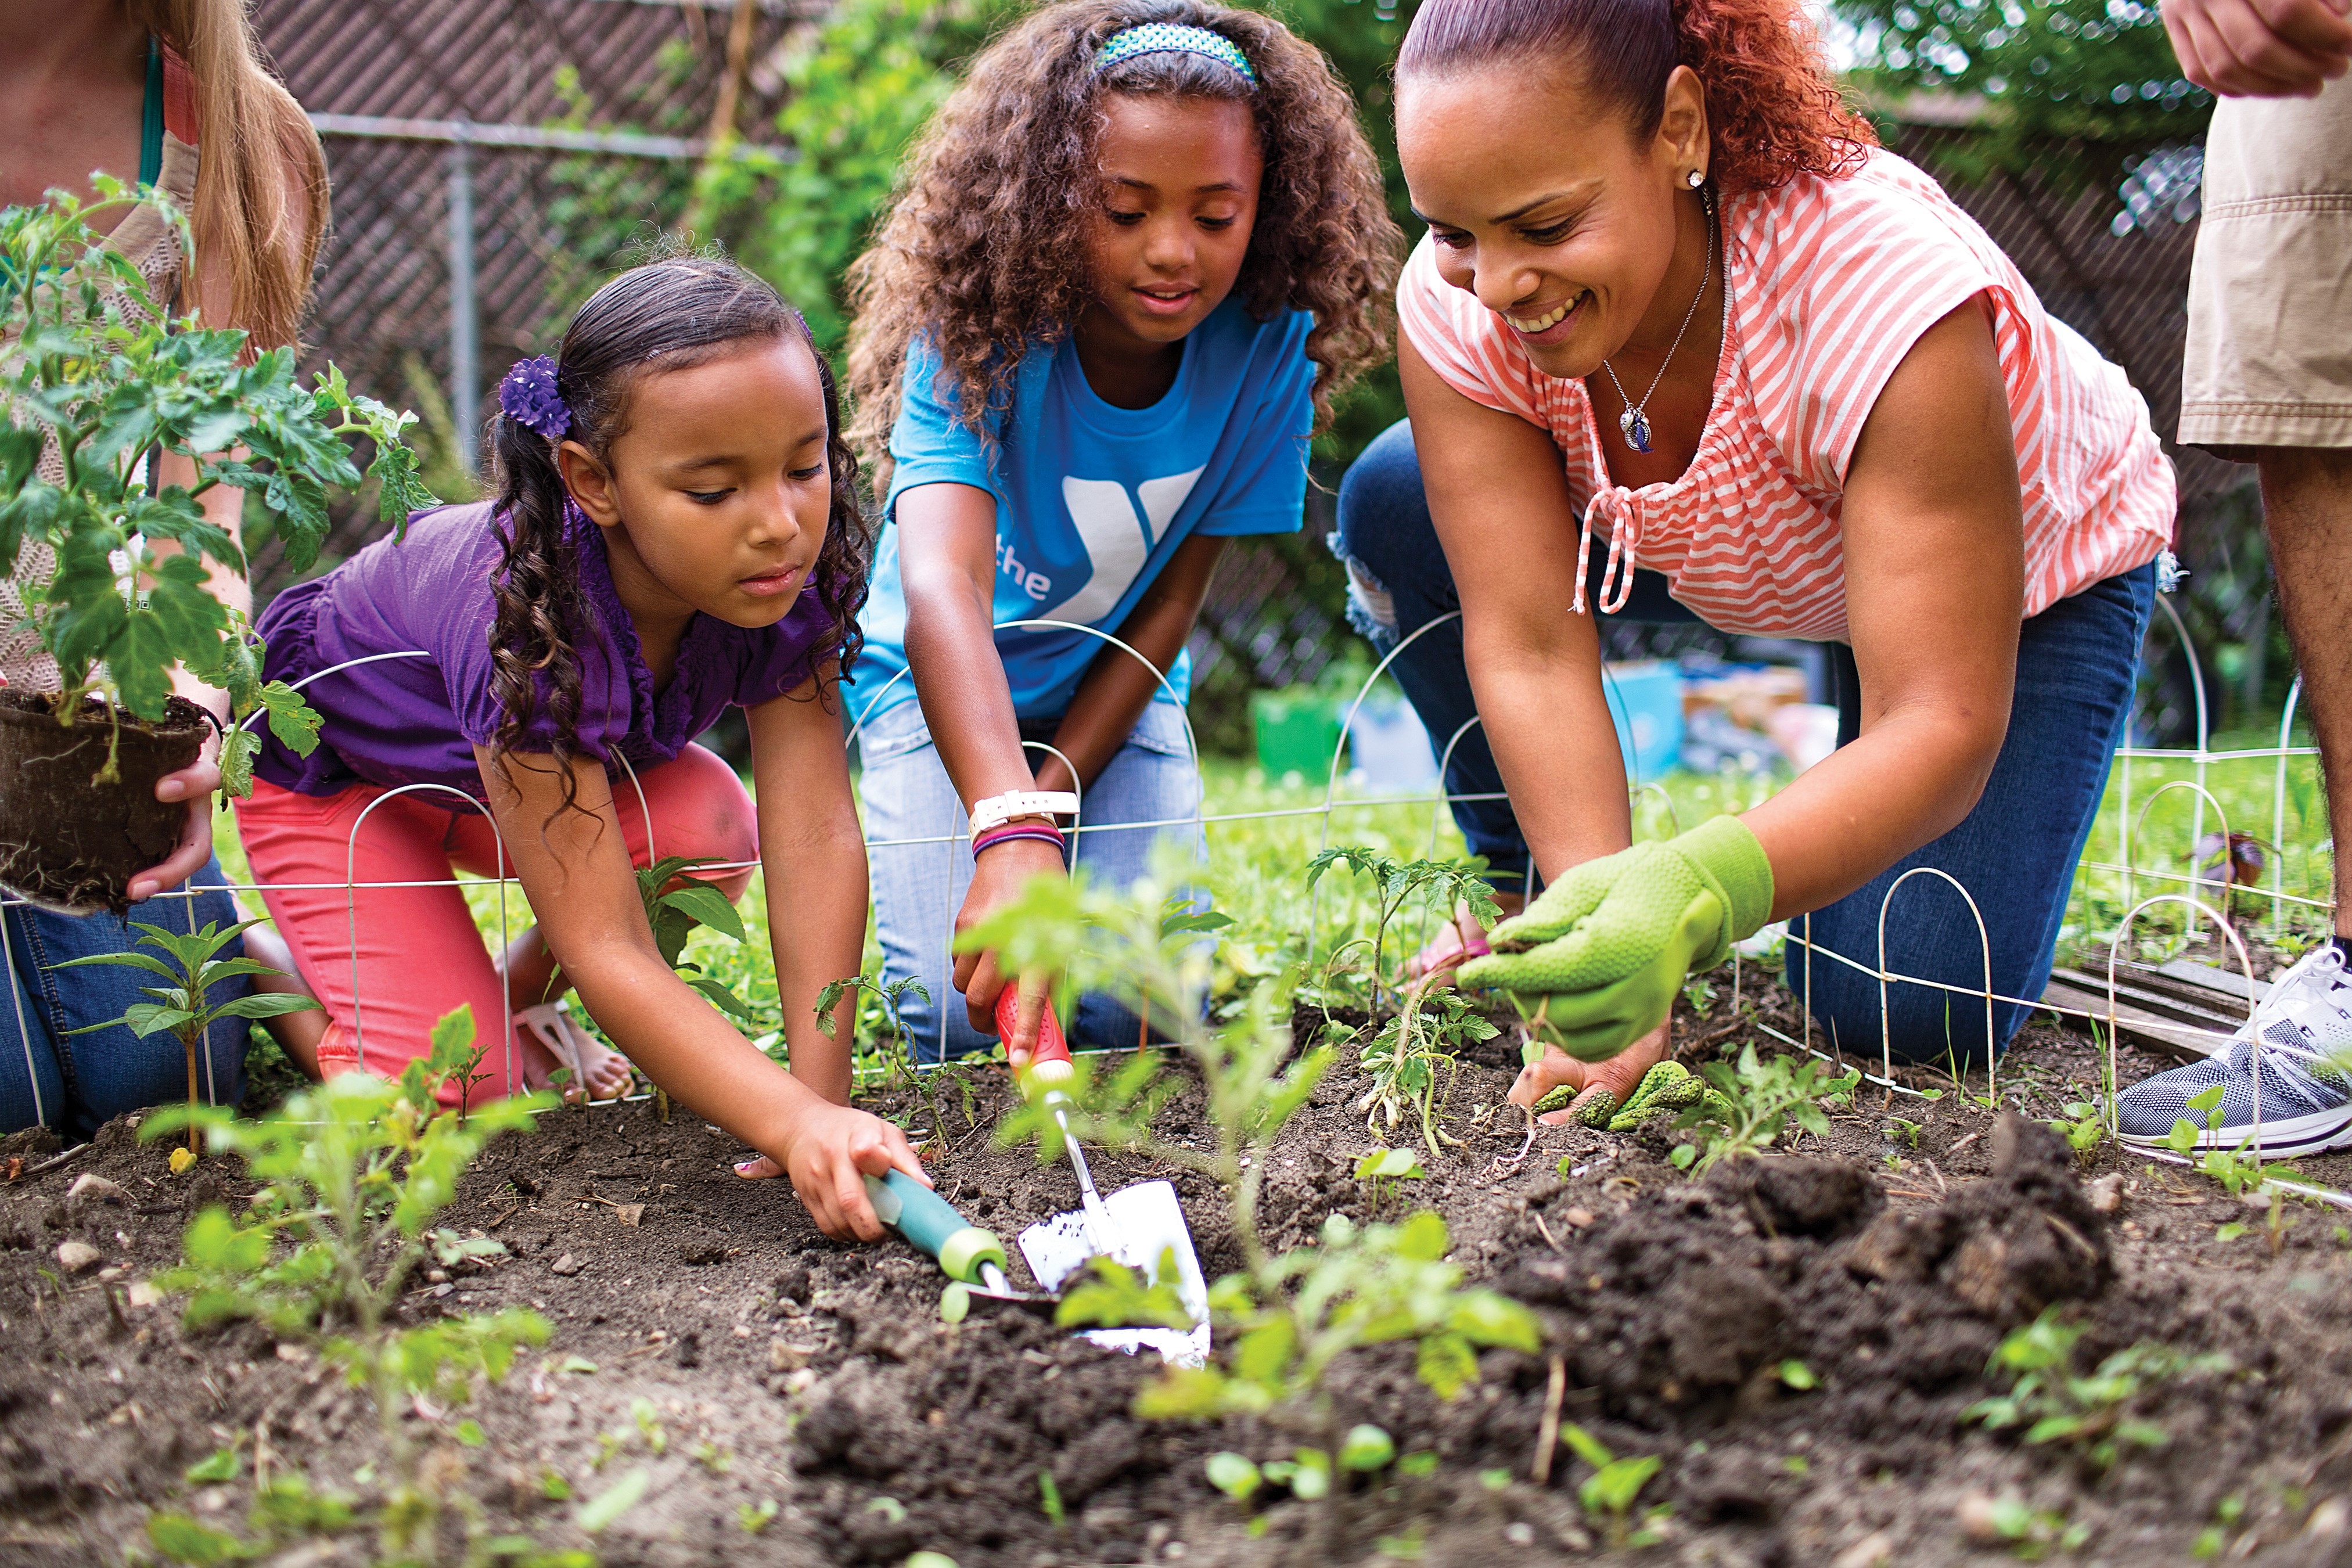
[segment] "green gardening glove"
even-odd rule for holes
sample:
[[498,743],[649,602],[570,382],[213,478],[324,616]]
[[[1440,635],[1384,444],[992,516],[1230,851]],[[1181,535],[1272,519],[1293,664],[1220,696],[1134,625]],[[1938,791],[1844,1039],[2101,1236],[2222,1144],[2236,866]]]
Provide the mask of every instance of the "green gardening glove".
[[1720,963],[1732,945],[1766,923],[1774,896],[1771,867],[1755,836],[1735,816],[1716,817],[1669,841],[1646,843],[1574,868],[1518,916],[1498,924],[1488,936],[1493,952],[1462,966],[1457,979],[1465,987],[1506,989],[1541,1038],[1580,1060],[1596,1061],[1613,1056],[1662,1024],[1686,975]]

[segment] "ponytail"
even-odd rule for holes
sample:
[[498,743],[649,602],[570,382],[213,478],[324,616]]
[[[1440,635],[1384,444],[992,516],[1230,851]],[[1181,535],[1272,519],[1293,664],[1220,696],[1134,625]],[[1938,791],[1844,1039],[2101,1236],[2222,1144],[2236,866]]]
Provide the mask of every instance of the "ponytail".
[[1584,89],[1622,110],[1638,142],[1654,135],[1663,116],[1664,87],[1676,65],[1689,66],[1702,84],[1710,131],[1712,179],[1726,195],[1775,188],[1803,174],[1835,179],[1858,170],[1877,139],[1867,120],[1847,108],[1831,73],[1818,34],[1793,0],[1424,0],[1409,30],[1396,66],[1397,79],[1540,59],[1573,61]]
[[553,459],[553,443],[502,412],[491,421],[493,453],[499,486],[497,510],[504,551],[494,585],[495,617],[490,635],[494,688],[503,716],[492,747],[502,767],[539,709],[542,671],[552,737],[550,749],[566,807],[576,807],[577,784],[571,764],[581,753],[578,728],[583,699],[583,678],[572,630],[592,624],[578,574],[577,549],[568,521],[569,497]]
[[866,598],[868,540],[858,508],[857,464],[844,437],[835,381],[802,316],[761,279],[717,256],[683,254],[633,268],[604,286],[574,315],[558,354],[553,382],[565,435],[552,438],[501,410],[490,422],[503,555],[493,586],[492,686],[503,715],[490,748],[501,765],[520,747],[542,702],[551,735],[547,750],[561,778],[563,808],[578,805],[572,764],[579,755],[583,680],[576,639],[603,631],[580,584],[576,529],[584,525],[553,461],[555,447],[568,437],[604,460],[627,427],[630,399],[641,373],[692,368],[749,342],[793,334],[807,346],[817,365],[826,417],[831,510],[812,580],[830,622],[818,645],[835,649],[828,688],[846,676],[863,642],[856,620]]

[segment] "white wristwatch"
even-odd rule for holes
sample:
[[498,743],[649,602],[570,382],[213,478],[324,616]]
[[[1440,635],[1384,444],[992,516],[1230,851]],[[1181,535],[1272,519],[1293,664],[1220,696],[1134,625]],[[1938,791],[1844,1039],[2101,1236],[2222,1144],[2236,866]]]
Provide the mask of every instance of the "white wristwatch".
[[970,830],[973,837],[1022,816],[1076,814],[1081,805],[1078,795],[1070,792],[1013,791],[976,801],[971,813]]

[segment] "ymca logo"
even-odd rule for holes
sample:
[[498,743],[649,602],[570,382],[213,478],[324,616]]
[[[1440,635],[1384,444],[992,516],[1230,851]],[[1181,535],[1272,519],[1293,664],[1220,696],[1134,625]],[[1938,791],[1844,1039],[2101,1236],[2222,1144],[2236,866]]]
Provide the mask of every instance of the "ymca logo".
[[[1088,556],[1091,575],[1075,594],[1040,613],[1044,617],[1091,624],[1111,611],[1126,595],[1204,469],[1197,468],[1188,472],[1142,480],[1134,488],[1142,506],[1139,513],[1125,485],[1118,481],[1066,477],[1062,484],[1066,504]],[[1041,605],[1053,589],[1051,579],[1014,560],[1010,544],[999,544],[999,567]]]

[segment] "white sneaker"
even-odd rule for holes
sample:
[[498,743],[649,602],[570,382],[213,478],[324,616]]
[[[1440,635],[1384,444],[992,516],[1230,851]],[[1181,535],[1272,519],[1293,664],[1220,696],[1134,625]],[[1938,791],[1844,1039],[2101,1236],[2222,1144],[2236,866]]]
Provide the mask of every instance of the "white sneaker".
[[[2331,939],[2282,973],[2224,1054],[2155,1075],[2119,1095],[2117,1102],[2118,1134],[2127,1145],[2165,1147],[2175,1124],[2186,1120],[2198,1129],[2195,1149],[2235,1148],[2254,1135],[2259,1089],[2261,1153],[2284,1157],[2352,1146],[2352,981],[2343,947]],[[2220,1085],[2223,1089],[2218,1130],[2210,1123],[2210,1111],[2189,1111],[2186,1101]]]

